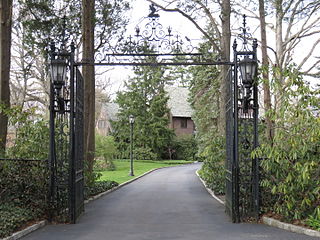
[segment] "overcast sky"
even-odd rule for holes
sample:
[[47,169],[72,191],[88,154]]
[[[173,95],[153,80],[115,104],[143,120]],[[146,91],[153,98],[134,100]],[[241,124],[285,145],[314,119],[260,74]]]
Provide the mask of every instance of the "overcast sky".
[[[202,35],[198,29],[191,23],[178,13],[170,13],[162,11],[157,12],[160,16],[159,22],[161,23],[164,29],[166,29],[170,26],[175,31],[179,33],[182,37],[187,36],[190,40],[191,38],[196,45],[199,41],[202,37]],[[135,0],[131,7],[133,7],[128,13],[130,21],[127,27],[127,31],[124,36],[134,35],[136,26],[138,26],[143,30],[145,25],[148,21],[146,18],[150,12],[149,8],[150,2],[143,0]],[[108,91],[112,94],[112,98],[114,98],[116,93],[119,89],[123,89],[123,82],[128,79],[131,72],[132,67],[115,66],[117,67],[112,67],[112,70],[100,77],[104,80],[110,79],[111,86]],[[107,68],[111,69],[110,67]]]
[[[192,45],[197,45],[202,37],[202,35],[198,29],[190,22],[185,18],[178,13],[159,11],[160,17],[159,22],[163,25],[163,29],[167,29],[169,26],[172,27],[173,31],[177,31],[182,37],[186,36],[189,38],[194,40]],[[150,2],[143,0],[134,0],[132,4],[132,9],[128,12],[128,16],[130,20],[125,36],[134,35],[136,26],[139,26],[142,30],[147,22],[148,22],[146,18],[150,12],[149,8]],[[123,82],[128,79],[129,74],[130,75],[132,67],[121,67],[117,66],[112,70],[100,77],[105,80],[110,79],[111,85],[108,91],[113,94],[118,90],[123,88]],[[296,47],[295,52],[295,59],[301,59],[311,45],[306,42],[302,42],[301,45]],[[252,19],[248,19],[247,22],[250,28],[250,32],[259,39],[260,32],[258,26],[259,22]],[[231,24],[232,29],[237,32],[239,28],[242,24],[242,20],[239,21],[232,17]],[[268,44],[274,47],[274,39],[273,35],[268,37]],[[266,21],[273,22],[274,18],[271,18]],[[313,80],[313,84],[317,82],[317,80]],[[204,22],[199,24],[204,25]],[[260,52],[258,49],[258,56]],[[269,56],[273,57],[272,54]],[[231,40],[233,43],[233,38]]]

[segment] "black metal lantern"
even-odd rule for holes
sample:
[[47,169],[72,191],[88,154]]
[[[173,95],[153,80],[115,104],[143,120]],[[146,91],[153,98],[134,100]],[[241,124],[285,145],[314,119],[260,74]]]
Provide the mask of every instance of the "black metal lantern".
[[135,120],[133,115],[130,115],[129,118],[129,122],[130,124],[134,124],[134,122]]
[[66,59],[52,59],[51,62],[51,78],[55,89],[60,90],[65,83],[66,72],[67,68],[67,64]]
[[243,84],[245,88],[251,88],[253,84],[254,79],[256,78],[257,72],[257,62],[253,59],[252,59],[247,56],[245,58],[239,62],[240,71],[242,79],[242,84]]

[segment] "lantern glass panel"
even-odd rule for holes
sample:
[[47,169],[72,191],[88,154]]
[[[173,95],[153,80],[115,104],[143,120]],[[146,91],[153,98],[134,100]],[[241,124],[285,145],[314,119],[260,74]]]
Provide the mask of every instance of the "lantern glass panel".
[[241,61],[239,63],[240,71],[242,78],[242,82],[245,87],[251,87],[253,83],[253,79],[255,78],[256,70],[256,64],[255,60],[248,58],[250,57],[246,57]]
[[51,76],[54,83],[54,84],[63,85],[65,80],[67,64],[65,60],[61,59],[55,59],[51,61]]

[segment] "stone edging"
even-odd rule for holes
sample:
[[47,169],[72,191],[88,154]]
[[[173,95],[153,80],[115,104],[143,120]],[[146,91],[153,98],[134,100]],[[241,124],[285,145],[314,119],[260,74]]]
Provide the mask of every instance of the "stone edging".
[[[262,217],[262,222],[267,225],[274,227],[275,227],[289,231],[296,233],[304,234],[307,235],[315,237],[320,237],[320,232],[318,231],[291,224],[282,222],[278,220],[276,220],[272,218],[267,217],[263,216],[265,217]],[[220,203],[224,205],[225,203],[215,195],[213,191],[207,187],[205,182],[201,178],[198,172],[200,170],[196,171],[196,175],[197,175],[204,186],[211,196],[217,200]]]
[[38,223],[34,224],[33,225],[26,228],[20,231],[14,233],[10,236],[2,239],[0,240],[15,240],[20,238],[40,228],[46,225],[48,221],[44,220]]
[[262,217],[262,222],[267,225],[283,229],[289,231],[293,232],[307,235],[315,237],[320,237],[320,232],[315,230],[310,229],[299,226],[293,225],[294,224],[285,223],[275,219],[267,217],[263,216],[265,217]]
[[209,188],[207,186],[203,179],[201,178],[198,172],[199,170],[198,171],[197,169],[196,174],[198,177],[200,181],[201,181],[205,188],[212,197],[220,203],[224,205],[225,205],[224,201],[223,201],[215,195],[213,191]]

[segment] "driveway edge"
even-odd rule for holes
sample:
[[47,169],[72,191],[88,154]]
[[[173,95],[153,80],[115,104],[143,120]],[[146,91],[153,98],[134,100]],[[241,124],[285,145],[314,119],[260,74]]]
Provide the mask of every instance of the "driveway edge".
[[0,240],[16,240],[34,231],[47,225],[47,221],[45,220],[43,220],[24,229],[20,231],[13,233],[11,236],[1,239]]
[[141,178],[157,170],[163,169],[165,168],[176,167],[188,165],[194,164],[197,162],[193,162],[193,163],[182,164],[178,165],[168,166],[157,168],[150,170],[147,172],[146,172],[139,176],[125,182],[113,188],[101,193],[90,198],[84,201],[84,204],[88,204],[90,202],[99,198],[116,190],[124,186]]
[[217,197],[211,189],[207,187],[206,183],[205,182],[200,176],[198,172],[200,170],[197,170],[196,172],[196,176],[197,175],[199,179],[202,183],[209,194],[216,200],[220,203],[224,205],[225,205],[224,201],[223,201],[218,197]]
[[302,234],[308,235],[314,237],[319,237],[320,239],[320,232],[315,230],[310,229],[299,226],[293,225],[294,224],[285,223],[275,219],[267,217],[263,216],[265,217],[262,217],[262,222],[267,225],[275,227],[289,231]]
[[156,168],[148,171],[141,175],[125,182],[113,188],[101,193],[90,198],[84,201],[84,204],[88,204],[90,202],[99,198],[116,190],[124,186],[141,178],[157,170],[165,168],[171,167],[173,166],[168,166],[166,167]]
[[[315,230],[310,229],[299,226],[293,225],[294,224],[285,223],[275,219],[263,216],[262,218],[262,222],[265,224],[270,226],[275,227],[289,231],[296,233],[303,234],[314,237],[319,237],[320,239],[320,232]],[[202,183],[210,195],[220,203],[224,205],[225,203],[215,195],[213,191],[207,187],[206,183],[204,181],[200,176],[198,172],[199,170],[198,171],[197,169],[196,174],[199,178],[199,179]]]

